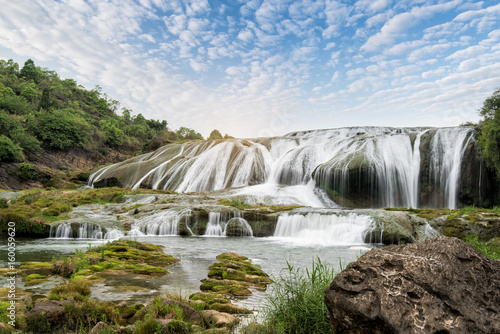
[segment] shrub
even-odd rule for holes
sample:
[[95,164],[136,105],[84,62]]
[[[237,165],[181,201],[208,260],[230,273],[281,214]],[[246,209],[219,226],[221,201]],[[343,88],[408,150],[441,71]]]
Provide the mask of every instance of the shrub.
[[50,148],[64,150],[77,147],[83,147],[89,136],[90,126],[87,121],[74,114],[72,109],[61,109],[50,112],[43,112],[39,118],[39,133],[41,138],[48,143]]
[[10,139],[4,135],[0,135],[0,162],[14,162],[21,161],[23,160],[22,149],[17,145],[13,143],[11,139]]
[[7,199],[3,198],[0,198],[0,208],[6,208],[8,207],[8,203]]
[[62,213],[66,212],[70,212],[72,210],[70,205],[66,204],[59,203],[55,203],[50,206],[44,211],[44,214],[48,216],[58,216]]
[[[22,180],[24,181],[31,180],[36,180],[40,177],[40,173],[37,169],[33,168],[31,164],[27,163],[21,163],[18,168],[17,172],[17,176]],[[26,203],[29,204],[31,203]]]

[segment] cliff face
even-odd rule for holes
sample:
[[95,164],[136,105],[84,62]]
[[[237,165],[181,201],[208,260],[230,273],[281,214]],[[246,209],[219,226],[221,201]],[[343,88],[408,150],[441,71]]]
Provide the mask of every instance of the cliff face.
[[89,172],[100,165],[122,161],[129,157],[117,151],[112,151],[106,154],[98,152],[91,152],[81,149],[74,149],[66,152],[45,150],[41,152],[37,159],[28,163],[32,166],[33,174],[22,173],[20,163],[0,163],[0,189],[7,190],[21,190],[45,187],[67,188],[74,187],[77,183],[86,182]]

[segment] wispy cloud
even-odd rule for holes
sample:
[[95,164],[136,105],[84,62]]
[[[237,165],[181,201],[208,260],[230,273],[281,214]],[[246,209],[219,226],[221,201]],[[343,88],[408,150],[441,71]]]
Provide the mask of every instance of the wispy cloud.
[[500,32],[499,27],[500,5],[487,1],[422,1],[360,0],[351,5],[339,0],[262,0],[214,2],[206,0],[178,0],[43,1],[7,1],[0,14],[0,49],[20,62],[32,57],[39,64],[56,69],[62,75],[77,78],[90,87],[97,84],[124,105],[149,117],[168,120],[170,127],[190,126],[206,135],[214,128],[237,136],[276,135],[292,130],[357,125],[457,125],[468,117],[472,120],[478,118],[475,111],[485,97],[500,85],[493,73],[498,73]]

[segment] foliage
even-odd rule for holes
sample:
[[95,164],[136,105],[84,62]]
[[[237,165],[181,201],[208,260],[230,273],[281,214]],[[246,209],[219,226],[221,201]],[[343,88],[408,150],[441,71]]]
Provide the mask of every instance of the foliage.
[[131,110],[122,107],[122,115],[118,114],[119,102],[106,95],[99,86],[90,90],[85,89],[72,79],[61,79],[56,72],[36,66],[33,60],[28,59],[20,71],[18,64],[11,60],[0,60],[0,133],[12,141],[7,143],[3,138],[0,156],[4,153],[4,161],[22,161],[25,156],[30,160],[35,159],[43,149],[55,149],[65,151],[76,148],[87,150],[98,150],[105,153],[118,148],[121,153],[132,154],[143,149],[144,143],[148,143],[153,138],[158,138],[149,149],[154,149],[165,142],[202,139],[200,134],[191,129],[182,128],[175,132],[167,129],[167,121],[147,119],[141,114],[133,115]]
[[327,310],[324,300],[324,292],[335,276],[333,268],[327,264],[323,264],[319,258],[313,262],[311,269],[296,268],[288,263],[288,267],[285,272],[285,274],[281,274],[279,278],[274,279],[273,292],[267,299],[267,304],[264,308],[264,324],[267,328],[266,332],[277,333],[331,333],[331,329],[326,316]]
[[479,111],[479,112],[483,119],[480,124],[479,131],[478,141],[482,158],[486,161],[487,165],[495,170],[498,176],[500,177],[500,89],[496,89],[492,95],[484,101],[483,106]]
[[6,208],[8,207],[8,203],[7,199],[3,198],[0,198],[0,208]]
[[39,178],[40,174],[41,173],[30,164],[28,163],[21,163],[18,168],[17,175],[21,180],[35,180]]
[[50,148],[55,149],[66,150],[75,147],[83,147],[89,138],[89,134],[90,126],[87,121],[78,115],[71,109],[61,109],[43,113],[39,118],[39,135],[47,143]]
[[192,129],[184,127],[180,127],[176,132],[179,139],[180,140],[202,140],[204,139],[202,135],[201,134],[196,132]]
[[220,130],[214,129],[210,134],[208,138],[209,139],[214,140],[221,139],[223,138],[221,133],[218,131]]
[[13,143],[11,139],[10,139],[4,135],[0,135],[0,162],[12,162],[21,161],[23,158],[22,153],[22,149],[17,145]]

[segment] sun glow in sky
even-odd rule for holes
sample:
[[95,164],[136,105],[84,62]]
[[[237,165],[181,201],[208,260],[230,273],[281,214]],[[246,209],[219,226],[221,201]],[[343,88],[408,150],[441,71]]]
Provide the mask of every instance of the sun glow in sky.
[[21,65],[30,57],[37,65],[56,70],[62,78],[73,78],[89,89],[99,84],[109,96],[120,101],[121,105],[147,117],[168,121],[169,128],[190,127],[206,136],[214,129],[239,137],[275,136],[299,130],[365,125],[390,126],[453,126],[478,119],[477,110],[500,84],[500,5],[497,0],[476,1],[458,0],[360,0],[356,1],[334,0],[182,0],[62,0],[3,1],[0,16],[0,58],[12,58]]

